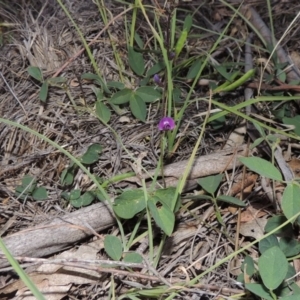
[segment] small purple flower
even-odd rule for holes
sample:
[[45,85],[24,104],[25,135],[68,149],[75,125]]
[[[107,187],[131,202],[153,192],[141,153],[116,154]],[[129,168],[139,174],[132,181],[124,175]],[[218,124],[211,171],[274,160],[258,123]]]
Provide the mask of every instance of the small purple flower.
[[175,56],[175,52],[169,52],[168,58],[170,59],[168,60],[172,60]]
[[170,117],[163,117],[160,121],[158,127],[160,131],[166,131],[173,130],[175,126],[175,121]]
[[153,79],[154,83],[160,86],[162,84],[160,76],[157,74],[156,73],[153,77]]

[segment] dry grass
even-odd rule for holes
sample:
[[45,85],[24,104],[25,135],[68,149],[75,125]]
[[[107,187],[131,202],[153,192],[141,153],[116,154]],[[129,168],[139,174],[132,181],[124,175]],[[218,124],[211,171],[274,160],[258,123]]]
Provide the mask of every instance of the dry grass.
[[[2,76],[0,90],[0,107],[1,117],[23,124],[51,139],[77,157],[85,152],[89,145],[99,142],[104,148],[100,160],[90,168],[93,173],[105,179],[131,171],[132,157],[138,158],[141,153],[147,152],[147,158],[143,160],[143,166],[148,170],[155,168],[160,154],[160,135],[156,128],[160,115],[159,107],[155,106],[150,108],[146,125],[133,118],[129,111],[124,110],[122,116],[113,113],[110,124],[117,133],[128,152],[123,149],[112,132],[87,110],[87,106],[91,107],[95,101],[92,82],[78,82],[81,74],[93,71],[88,58],[84,53],[62,70],[60,76],[67,78],[67,90],[80,109],[76,110],[71,103],[65,90],[60,88],[50,88],[46,106],[42,104],[38,97],[38,85],[28,74],[26,70],[28,66],[37,66],[41,68],[45,77],[54,75],[62,65],[82,49],[82,44],[70,22],[54,0],[50,0],[45,3],[41,1],[24,1],[19,4],[12,4],[8,2],[0,7],[0,22],[7,22],[14,25],[5,28],[0,25],[5,43],[0,50],[0,63]],[[60,195],[63,189],[60,183],[61,172],[71,163],[67,158],[45,142],[21,130],[0,123],[0,220],[2,236],[6,236],[70,211],[74,210]],[[187,202],[178,215],[179,224],[173,236],[167,242],[166,250],[157,270],[163,278],[173,278],[173,283],[195,276],[234,250],[235,216],[225,209],[222,216],[227,228],[222,231],[208,203],[201,205]],[[95,5],[90,1],[65,1],[68,9],[81,29],[87,41],[91,41],[104,26]],[[192,118],[198,113],[207,110],[206,104],[195,103],[186,110],[180,133],[185,136],[171,162],[178,161],[188,158],[199,135],[202,118]],[[213,299],[223,287],[222,294],[227,295],[238,293],[238,286],[235,281],[233,262],[226,267],[221,267],[207,277],[206,284],[196,285],[190,295],[204,293]],[[120,75],[108,35],[104,33],[92,47],[92,52],[105,79],[119,81]],[[49,193],[49,200],[39,202],[18,200],[15,196],[15,189],[26,173],[36,177],[39,184],[46,187]],[[232,56],[237,63],[243,60],[243,41],[249,30],[238,17],[231,27],[231,36],[242,42],[222,42],[215,56],[221,60],[227,56],[228,47]],[[134,85],[138,80],[128,67],[123,15],[108,27],[125,66],[126,80],[125,85]],[[207,26],[207,22],[223,25],[233,13],[220,2],[203,4],[197,15],[197,23],[202,26]],[[280,38],[284,30],[290,23],[299,4],[292,4],[286,1],[278,1],[273,10],[276,37]],[[234,123],[218,133],[209,128],[197,155],[209,153],[221,147],[235,124]],[[109,275],[103,285],[92,285],[75,286],[64,299],[94,299],[88,295],[108,292],[104,286],[110,280]],[[196,38],[190,41],[187,47],[191,56],[208,51],[214,41],[214,36],[206,33],[202,39]],[[298,58],[299,36],[296,25],[285,38],[284,46]],[[79,173],[73,186],[82,190],[88,190],[93,184]],[[138,30],[151,44],[152,33],[145,22],[141,17]],[[113,196],[120,188],[137,188],[135,183],[121,182],[110,186],[109,191]],[[241,102],[242,91],[235,94],[225,95],[223,99],[227,104]],[[123,6],[115,2],[107,4],[108,12],[115,16],[122,12]],[[263,17],[267,19],[267,9],[262,1],[253,1],[253,5]],[[2,285],[14,281],[13,277],[3,273]],[[194,92],[201,96],[206,94],[206,87],[198,86]],[[120,281],[118,293],[122,293],[127,288]],[[197,4],[182,4],[185,9],[195,8]],[[239,267],[243,257],[238,257],[235,262]],[[163,10],[162,23],[166,21]],[[204,218],[205,224],[199,225]],[[257,57],[264,54],[258,52]]]

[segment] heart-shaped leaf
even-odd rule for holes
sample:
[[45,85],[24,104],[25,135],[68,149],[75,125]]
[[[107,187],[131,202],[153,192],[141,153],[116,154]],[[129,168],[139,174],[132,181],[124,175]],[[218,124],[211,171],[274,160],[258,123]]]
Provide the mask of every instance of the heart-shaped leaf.
[[118,261],[121,259],[123,250],[122,244],[120,240],[120,239],[115,236],[111,235],[107,235],[104,239],[104,247],[106,252],[113,260]]

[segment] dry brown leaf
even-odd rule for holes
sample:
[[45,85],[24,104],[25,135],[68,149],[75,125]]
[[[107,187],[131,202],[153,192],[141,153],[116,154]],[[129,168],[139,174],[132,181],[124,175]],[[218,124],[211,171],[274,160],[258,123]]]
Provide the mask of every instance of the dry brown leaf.
[[260,218],[268,214],[264,211],[260,209],[257,209],[252,206],[248,206],[246,210],[244,210],[241,214],[241,222],[244,223],[250,222],[255,219]]
[[[72,284],[85,284],[95,282],[101,280],[101,274],[95,271],[78,267],[73,267],[54,264],[43,264],[37,267],[28,274],[37,287],[45,296],[47,300],[55,300],[60,299],[66,296]],[[97,254],[103,247],[103,243],[100,239],[89,244],[80,246],[76,251],[70,250],[64,252],[56,256],[55,259],[64,259],[68,260],[72,259],[85,260],[93,260],[97,259]],[[17,291],[18,299],[27,300],[33,300],[35,299],[20,279],[0,290],[0,294],[8,294]]]
[[78,87],[79,85],[78,79],[76,78],[75,78],[71,80],[70,83],[70,87]]
[[242,178],[243,174],[241,173],[238,177],[233,184],[231,188],[230,193],[231,196],[235,196],[236,195],[242,191],[242,187],[244,187],[244,193],[247,193],[247,190],[249,193],[249,190],[245,188],[249,188],[251,192],[252,188],[256,182],[258,175],[256,174],[246,174],[243,185],[242,182]]
[[252,237],[256,239],[257,239],[263,236],[264,232],[264,228],[267,222],[267,219],[265,218],[258,218],[246,223],[241,223],[240,230],[240,234],[247,237]]
[[290,167],[292,170],[296,178],[299,178],[300,176],[300,160],[296,158],[291,158],[293,159],[288,162],[287,162]]

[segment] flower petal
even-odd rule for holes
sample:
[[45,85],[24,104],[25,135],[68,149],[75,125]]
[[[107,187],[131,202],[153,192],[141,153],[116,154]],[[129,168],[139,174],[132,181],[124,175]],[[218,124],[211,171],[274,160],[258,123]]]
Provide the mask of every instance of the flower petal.
[[166,131],[173,130],[175,127],[175,121],[170,117],[163,117],[160,121],[158,127],[160,131]]

